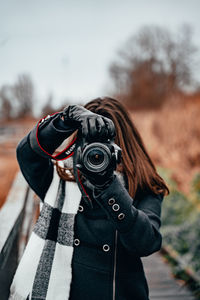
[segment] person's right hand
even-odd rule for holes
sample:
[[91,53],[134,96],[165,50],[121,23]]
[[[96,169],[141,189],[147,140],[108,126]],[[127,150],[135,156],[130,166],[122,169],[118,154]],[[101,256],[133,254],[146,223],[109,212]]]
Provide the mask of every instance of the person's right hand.
[[114,124],[112,120],[108,118],[98,114],[92,112],[79,105],[70,105],[64,109],[62,114],[64,119],[64,122],[69,122],[71,119],[71,121],[76,122],[78,127],[81,128],[82,136],[88,139],[93,139],[98,137],[99,139],[104,138],[102,139],[107,138],[112,139],[115,135],[115,128]]

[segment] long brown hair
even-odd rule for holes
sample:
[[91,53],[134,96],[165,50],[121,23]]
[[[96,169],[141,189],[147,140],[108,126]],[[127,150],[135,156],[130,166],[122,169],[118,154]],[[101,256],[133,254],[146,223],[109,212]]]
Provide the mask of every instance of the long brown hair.
[[[124,106],[120,102],[115,99],[108,97],[103,98],[97,98],[87,103],[84,107],[89,110],[95,113],[102,115],[111,119],[114,123],[116,131],[115,143],[122,149],[122,157],[121,164],[119,165],[117,170],[123,172],[126,177],[128,185],[128,190],[131,197],[134,197],[138,188],[142,190],[147,190],[151,191],[156,194],[169,195],[169,190],[166,184],[161,176],[157,172],[155,166],[150,157],[147,151],[143,141],[137,129]],[[58,174],[62,176],[59,168],[57,165]],[[63,168],[63,175],[65,174],[65,170]]]

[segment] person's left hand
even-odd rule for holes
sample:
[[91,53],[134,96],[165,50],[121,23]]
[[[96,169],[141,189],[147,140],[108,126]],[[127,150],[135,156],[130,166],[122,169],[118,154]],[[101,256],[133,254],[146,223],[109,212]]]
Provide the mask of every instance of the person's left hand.
[[98,173],[91,172],[85,169],[81,164],[77,164],[76,167],[78,168],[85,178],[87,180],[93,185],[95,189],[99,189],[101,190],[103,189],[110,184],[113,180],[115,175],[114,174],[115,167],[113,163],[111,163],[111,164],[107,169],[102,172],[98,172]]

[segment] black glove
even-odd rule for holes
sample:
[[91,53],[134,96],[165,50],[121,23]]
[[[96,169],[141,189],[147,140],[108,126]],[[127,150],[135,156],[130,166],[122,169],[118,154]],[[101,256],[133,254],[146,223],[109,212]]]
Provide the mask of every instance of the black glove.
[[82,129],[81,130],[82,132],[82,136],[90,140],[97,138],[100,140],[103,139],[108,139],[106,138],[112,139],[115,135],[115,128],[114,124],[112,120],[108,118],[98,114],[92,112],[79,105],[70,105],[64,109],[62,114],[64,118],[64,122],[68,122],[71,121],[75,123],[76,123],[77,127]]
[[107,169],[102,172],[100,172],[96,173],[87,171],[85,172],[84,168],[79,164],[77,164],[76,167],[80,170],[86,181],[88,180],[90,184],[92,184],[94,188],[102,190],[112,182],[115,176],[114,173],[115,167],[111,165]]

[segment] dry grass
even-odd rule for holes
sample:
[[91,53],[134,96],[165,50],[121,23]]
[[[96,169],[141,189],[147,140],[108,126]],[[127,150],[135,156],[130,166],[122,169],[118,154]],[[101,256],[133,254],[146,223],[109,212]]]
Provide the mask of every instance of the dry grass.
[[145,144],[155,164],[164,167],[171,169],[173,178],[177,183],[180,189],[188,194],[190,186],[190,182],[195,173],[200,171],[200,98],[194,99],[185,99],[184,104],[181,100],[181,106],[179,102],[174,106],[173,99],[160,111],[153,111],[149,112],[147,111],[132,113],[132,117],[142,136]]

